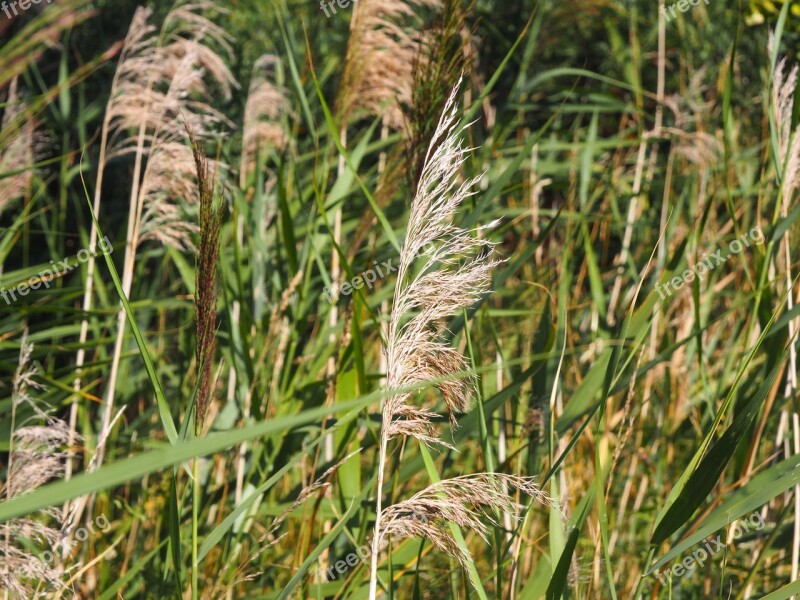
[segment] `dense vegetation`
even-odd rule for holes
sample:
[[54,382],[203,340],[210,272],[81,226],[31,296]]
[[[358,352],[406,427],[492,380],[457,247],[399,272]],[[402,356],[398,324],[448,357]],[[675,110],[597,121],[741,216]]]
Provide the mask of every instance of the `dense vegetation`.
[[24,1],[0,6],[0,583],[4,598],[642,598],[789,598],[800,593],[800,413],[797,376],[800,102],[795,103],[799,11],[796,4],[707,0],[641,3],[634,0],[372,0],[317,4],[296,0],[154,3],[141,7],[129,0]]

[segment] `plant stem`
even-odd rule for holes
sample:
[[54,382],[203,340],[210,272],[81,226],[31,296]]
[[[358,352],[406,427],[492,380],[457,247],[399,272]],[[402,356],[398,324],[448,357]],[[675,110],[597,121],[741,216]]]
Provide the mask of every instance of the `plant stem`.
[[193,481],[193,505],[192,528],[192,596],[193,600],[198,600],[198,536],[199,500],[200,485],[199,484],[199,465],[197,456],[193,461],[193,469],[192,473]]
[[381,435],[378,474],[376,488],[376,516],[373,534],[371,553],[371,568],[370,577],[369,600],[375,600],[377,588],[377,573],[379,546],[379,538],[382,503],[382,486],[383,486],[386,457],[387,440],[385,434],[387,424],[383,422]]

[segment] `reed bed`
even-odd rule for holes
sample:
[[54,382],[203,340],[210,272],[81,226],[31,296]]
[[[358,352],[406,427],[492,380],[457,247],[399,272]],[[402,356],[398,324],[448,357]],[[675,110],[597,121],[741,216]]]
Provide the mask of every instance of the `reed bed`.
[[[796,99],[800,23],[795,3],[751,1],[734,10],[719,1],[677,4],[605,1],[361,0],[334,13],[300,0],[261,2],[68,0],[35,4],[0,23],[0,589],[1,598],[363,599],[792,598],[800,595],[800,412],[798,408],[800,109]],[[96,253],[101,239],[116,251]]]

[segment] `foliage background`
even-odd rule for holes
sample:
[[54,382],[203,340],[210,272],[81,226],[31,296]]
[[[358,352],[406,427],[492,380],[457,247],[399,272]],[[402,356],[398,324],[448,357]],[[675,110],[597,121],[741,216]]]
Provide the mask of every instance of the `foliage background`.
[[[800,37],[794,7],[710,0],[663,25],[664,51],[659,49],[658,3],[617,0],[475,2],[464,9],[478,49],[465,79],[464,113],[474,108],[465,178],[486,172],[481,189],[462,210],[463,225],[502,221],[490,234],[506,263],[496,271],[490,296],[446,326],[479,376],[477,398],[451,435],[459,452],[443,451],[426,463],[415,442],[393,448],[386,502],[408,497],[434,479],[490,470],[535,476],[561,508],[523,503],[520,522],[493,527],[487,541],[463,531],[481,580],[477,590],[454,562],[417,538],[398,542],[382,557],[381,578],[393,598],[719,597],[788,598],[797,588],[800,533],[795,467],[800,453],[795,360],[788,350],[798,317],[786,281],[794,282],[798,239],[796,188],[783,212],[780,191],[786,162],[776,148],[775,68],[767,51],[769,30],[780,29],[780,54],[794,64]],[[353,9],[326,18],[316,4],[291,0],[229,1],[206,15],[230,34],[233,50],[230,67],[241,88],[228,100],[213,103],[235,125],[205,144],[206,153],[229,164],[221,235],[215,394],[208,433],[195,439],[188,428],[197,376],[193,296],[196,278],[193,254],[150,241],[136,255],[130,305],[181,438],[170,450],[149,372],[128,326],[114,404],[125,409],[105,445],[104,465],[94,473],[50,482],[29,494],[0,502],[0,521],[23,516],[60,527],[40,509],[91,495],[90,511],[112,522],[62,560],[80,573],[61,592],[83,597],[365,598],[369,569],[361,563],[333,582],[321,584],[313,571],[335,564],[368,538],[374,516],[374,480],[382,387],[380,328],[395,284],[391,278],[338,302],[339,321],[331,328],[323,289],[330,284],[334,213],[341,207],[344,272],[358,274],[397,255],[363,190],[374,194],[395,236],[402,241],[412,194],[406,181],[389,195],[378,195],[380,155],[403,156],[404,131],[381,139],[379,118],[361,119],[348,128],[347,151],[355,169],[339,170],[338,125],[327,123],[321,99],[336,113]],[[92,222],[80,175],[92,193],[98,166],[98,139],[122,40],[138,3],[124,0],[71,1],[37,6],[10,23],[0,14],[0,89],[4,98],[15,72],[29,107],[24,115],[43,134],[24,194],[0,210],[0,286],[7,289],[87,246]],[[39,401],[64,420],[76,404],[75,474],[84,472],[99,443],[104,397],[113,352],[119,296],[107,265],[99,261],[93,309],[82,314],[85,266],[10,305],[0,305],[0,474],[6,481],[12,429],[38,418],[24,403],[12,414],[23,332],[28,331]],[[245,106],[254,64],[264,52],[277,55],[290,109],[280,119],[289,141],[283,149],[269,148],[244,184],[239,179]],[[664,588],[649,572],[662,556],[671,562],[755,509],[768,525]],[[111,260],[121,272],[133,167],[129,156],[107,164],[100,228],[116,244]],[[768,238],[662,302],[654,288],[756,225]],[[90,321],[81,391],[73,392],[80,321]],[[299,506],[292,503],[333,464],[361,448]],[[153,20],[159,27],[172,5],[152,2]],[[241,489],[237,492],[238,452],[246,440]],[[81,18],[48,23],[56,8]],[[31,579],[27,593],[58,594]],[[198,212],[187,204],[183,219],[196,223]],[[52,31],[51,44],[36,39],[36,31]],[[664,98],[658,95],[660,63],[664,69]],[[3,132],[0,149],[7,148],[14,135]],[[332,356],[336,376],[325,371]]]

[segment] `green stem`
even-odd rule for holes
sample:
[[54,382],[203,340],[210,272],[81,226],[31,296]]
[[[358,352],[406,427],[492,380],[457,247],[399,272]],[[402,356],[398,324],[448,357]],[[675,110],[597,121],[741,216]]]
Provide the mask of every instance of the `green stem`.
[[198,555],[198,534],[199,500],[200,485],[199,484],[199,462],[197,457],[193,461],[193,470],[192,474],[193,480],[193,505],[192,528],[192,596],[193,600],[198,600],[198,570],[199,566]]

